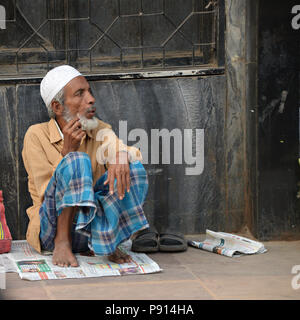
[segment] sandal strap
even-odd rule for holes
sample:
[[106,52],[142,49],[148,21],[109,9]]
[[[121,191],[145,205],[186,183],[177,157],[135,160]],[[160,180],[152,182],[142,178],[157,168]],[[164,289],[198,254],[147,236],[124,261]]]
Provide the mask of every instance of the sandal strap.
[[162,233],[161,232],[160,237],[165,237],[166,235],[166,237],[170,236],[173,237],[177,237],[181,239],[182,240],[184,240],[184,235],[180,233],[168,232],[164,232],[166,233]]
[[143,230],[137,235],[135,239],[140,239],[145,237],[145,235],[147,235],[152,234],[156,236],[156,238],[158,237],[158,233],[156,231],[149,229],[145,229]]

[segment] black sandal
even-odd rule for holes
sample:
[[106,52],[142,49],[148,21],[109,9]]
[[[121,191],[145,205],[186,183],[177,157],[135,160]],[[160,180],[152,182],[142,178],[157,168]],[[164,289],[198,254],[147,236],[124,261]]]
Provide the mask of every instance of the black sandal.
[[176,232],[166,232],[160,234],[159,245],[159,251],[168,252],[175,252],[186,251],[187,249],[187,241],[184,236],[183,234]]
[[155,231],[148,228],[141,231],[137,236],[132,242],[132,246],[131,250],[134,252],[142,252],[147,253],[156,252],[159,250],[158,237],[158,233]]

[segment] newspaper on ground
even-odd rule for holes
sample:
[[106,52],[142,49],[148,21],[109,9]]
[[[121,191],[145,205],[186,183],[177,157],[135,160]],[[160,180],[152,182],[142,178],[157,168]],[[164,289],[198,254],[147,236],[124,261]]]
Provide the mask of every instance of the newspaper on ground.
[[6,272],[18,272],[21,279],[28,280],[39,280],[56,279],[79,278],[96,277],[109,276],[116,276],[134,274],[141,274],[154,273],[162,271],[157,263],[155,262],[145,254],[141,253],[130,252],[131,244],[130,240],[123,243],[120,247],[120,249],[128,254],[132,257],[133,262],[129,263],[119,264],[113,263],[104,256],[85,256],[78,254],[75,255],[80,266],[76,267],[60,267],[53,264],[51,255],[44,255],[40,254],[28,244],[26,240],[19,240],[15,241],[12,241],[12,244],[10,253],[1,255],[0,264],[4,265]]
[[7,272],[17,272],[16,266],[15,265],[11,259],[9,258],[7,253],[3,253],[5,254],[0,254],[0,266],[4,267],[6,273]]
[[253,240],[237,235],[221,232],[215,232],[210,230],[206,230],[206,238],[203,242],[193,241],[188,241],[188,245],[201,249],[222,255],[230,257],[237,257],[243,255],[262,253],[266,252],[267,250],[262,243]]

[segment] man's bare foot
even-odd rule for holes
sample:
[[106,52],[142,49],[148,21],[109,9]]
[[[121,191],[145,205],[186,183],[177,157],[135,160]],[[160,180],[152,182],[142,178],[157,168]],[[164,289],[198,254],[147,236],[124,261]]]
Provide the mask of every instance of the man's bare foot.
[[108,259],[113,262],[120,264],[124,263],[128,263],[132,262],[132,259],[130,255],[124,253],[119,249],[117,248],[115,252],[112,254],[108,256]]
[[69,267],[69,266],[73,267],[77,267],[78,263],[76,258],[72,252],[71,246],[69,242],[67,241],[56,241],[55,243],[55,247],[53,252],[53,256],[52,260],[53,264],[57,265],[61,267]]

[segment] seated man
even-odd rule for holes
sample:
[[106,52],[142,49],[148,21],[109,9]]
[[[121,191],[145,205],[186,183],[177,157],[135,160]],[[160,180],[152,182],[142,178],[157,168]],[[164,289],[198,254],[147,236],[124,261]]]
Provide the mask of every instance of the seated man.
[[53,263],[60,266],[79,266],[74,253],[91,251],[99,255],[107,255],[110,260],[117,263],[129,262],[131,258],[118,248],[119,244],[139,231],[149,227],[142,208],[148,190],[147,175],[141,163],[141,155],[138,149],[124,145],[115,135],[110,125],[96,118],[94,105],[95,100],[88,82],[77,70],[70,66],[65,65],[50,70],[41,82],[41,95],[47,107],[51,118],[49,122],[32,125],[25,134],[22,156],[28,176],[28,187],[34,205],[27,209],[29,223],[26,238],[29,244],[39,252],[43,250],[53,251]]

